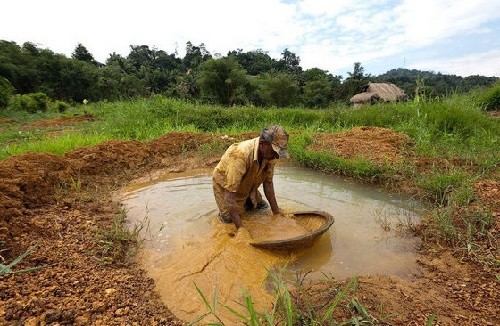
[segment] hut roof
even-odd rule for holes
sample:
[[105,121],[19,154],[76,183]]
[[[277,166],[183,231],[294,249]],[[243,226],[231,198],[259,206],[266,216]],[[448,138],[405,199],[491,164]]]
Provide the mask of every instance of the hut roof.
[[369,83],[363,90],[363,92],[357,94],[350,99],[350,103],[365,103],[369,102],[373,99],[376,98],[381,100],[387,102],[402,100],[406,97],[404,91],[395,85],[391,83]]
[[364,93],[359,93],[353,96],[350,100],[351,103],[366,103],[371,101],[371,100],[375,95],[374,93],[362,92]]

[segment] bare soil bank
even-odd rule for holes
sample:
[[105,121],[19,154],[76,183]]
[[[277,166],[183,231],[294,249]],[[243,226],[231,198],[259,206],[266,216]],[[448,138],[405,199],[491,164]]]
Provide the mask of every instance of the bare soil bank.
[[[0,276],[0,325],[41,325],[50,324],[73,325],[176,325],[183,323],[168,311],[155,292],[153,281],[124,255],[107,250],[98,230],[109,229],[120,213],[120,204],[111,200],[112,193],[132,179],[159,171],[184,172],[193,169],[214,167],[222,152],[199,151],[201,146],[218,142],[228,145],[236,140],[254,137],[258,134],[245,134],[233,139],[219,135],[183,133],[169,133],[158,139],[144,143],[133,141],[110,141],[97,146],[80,148],[61,156],[49,154],[26,154],[12,157],[0,163],[0,254],[4,263],[9,262],[32,246],[37,246],[15,269],[19,269],[43,265],[47,267],[31,272]],[[377,319],[382,320],[384,315],[393,314],[385,319],[385,323],[397,325],[422,325],[431,314],[436,314],[441,325],[500,325],[497,275],[500,268],[479,263],[476,257],[466,256],[434,238],[428,224],[423,222],[420,231],[424,244],[418,260],[423,275],[411,281],[387,277],[360,276],[356,296]],[[318,151],[334,151],[337,155],[347,158],[359,156],[377,163],[412,162],[424,173],[433,165],[459,165],[468,163],[460,161],[439,161],[413,156],[409,137],[382,128],[362,127],[340,134],[318,134],[315,143],[308,149]],[[498,219],[500,208],[499,177],[477,181],[475,188],[475,200],[469,209],[488,208],[493,212],[495,220],[490,231],[493,238],[480,245],[484,254],[492,254],[498,259],[496,238],[500,229]],[[333,300],[336,293],[329,291],[335,284],[330,281],[308,285],[301,295],[317,308]],[[397,182],[400,191],[417,194],[418,190],[402,177]],[[347,309],[338,309],[339,318],[347,316]]]

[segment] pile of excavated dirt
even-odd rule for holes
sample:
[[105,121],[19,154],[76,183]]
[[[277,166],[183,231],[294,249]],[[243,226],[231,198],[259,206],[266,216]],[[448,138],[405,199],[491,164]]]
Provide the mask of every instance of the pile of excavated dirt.
[[380,165],[391,164],[401,162],[404,158],[404,149],[412,145],[412,141],[406,134],[398,133],[386,128],[374,127],[356,127],[345,132],[334,134],[325,133],[316,135],[312,144],[308,146],[308,150],[319,151],[326,151],[331,152],[340,157],[348,159],[357,158],[365,159]]
[[[29,272],[0,276],[0,325],[178,325],[183,323],[172,315],[155,291],[154,282],[125,255],[110,255],[110,244],[103,236],[103,230],[110,230],[121,213],[120,204],[111,200],[114,191],[133,179],[162,170],[180,172],[215,166],[225,147],[234,141],[252,138],[257,134],[248,134],[233,138],[225,136],[187,133],[170,133],[150,142],[112,141],[91,147],[83,147],[60,156],[49,154],[27,154],[15,156],[0,162],[0,263],[5,264],[32,247],[31,253],[13,268],[19,270],[38,266],[42,268]],[[431,250],[423,250],[419,257],[422,274],[409,281],[391,277],[360,277],[356,297],[382,323],[401,325],[423,325],[431,314],[436,314],[440,325],[499,325],[497,266],[488,268],[465,259],[450,248],[433,246]],[[320,151],[334,151],[338,155],[346,158],[359,156],[380,164],[404,160],[405,148],[412,143],[407,136],[382,128],[362,127],[340,134],[318,134],[310,149]],[[319,308],[333,300],[343,282],[331,280],[327,282],[306,285],[295,298],[296,303]],[[482,180],[475,185],[476,197],[491,208],[497,221],[499,200],[498,181]],[[346,308],[338,308],[336,316],[348,315]],[[126,247],[131,244],[125,239],[120,242]],[[422,234],[423,242],[428,243],[424,230]],[[219,147],[202,146],[219,143]],[[207,147],[221,150],[206,151]]]

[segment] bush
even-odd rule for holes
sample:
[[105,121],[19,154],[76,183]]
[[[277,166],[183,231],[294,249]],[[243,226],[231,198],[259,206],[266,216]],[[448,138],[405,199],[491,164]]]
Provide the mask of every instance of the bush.
[[0,109],[5,108],[8,106],[9,100],[13,93],[13,88],[9,81],[6,79],[0,76]]
[[19,111],[26,111],[30,113],[35,113],[38,111],[46,112],[47,110],[48,97],[43,93],[39,92],[37,93],[33,93],[20,95],[20,94],[16,95],[12,97],[10,105],[11,109]]
[[493,110],[499,110],[500,108],[500,83],[497,83],[497,84],[484,93],[482,96],[480,96],[479,100],[482,106],[484,106],[484,109],[488,111]]
[[65,102],[61,101],[55,101],[51,106],[56,110],[61,113],[65,112],[69,107],[69,104]]
[[48,103],[48,98],[46,94],[39,92],[31,94],[29,94],[27,95],[31,95],[36,104],[36,111],[40,111],[45,112],[47,111]]

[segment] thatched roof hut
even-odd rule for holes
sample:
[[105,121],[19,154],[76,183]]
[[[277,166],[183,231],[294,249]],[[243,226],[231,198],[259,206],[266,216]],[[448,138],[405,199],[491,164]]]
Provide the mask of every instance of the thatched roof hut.
[[379,101],[388,102],[400,101],[406,99],[406,96],[403,90],[391,83],[370,83],[366,86],[365,86],[362,92],[357,94],[350,99],[350,101],[354,106],[358,106],[362,104],[372,104]]

